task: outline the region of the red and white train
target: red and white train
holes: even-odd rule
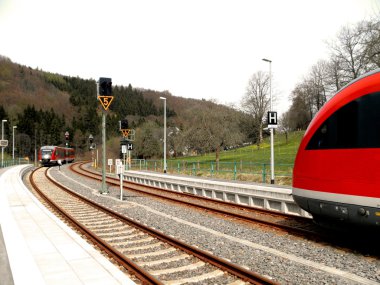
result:
[[[350,83],[340,91],[324,105],[311,122],[301,142],[295,161],[293,177],[293,197],[300,207],[312,214],[315,220],[322,223],[336,221],[367,226],[371,225],[380,228],[380,69],[366,74]]]
[[[38,156],[38,161],[44,166],[53,165],[58,164],[59,159],[63,165],[64,162],[65,163],[69,163],[74,161],[75,157],[75,152],[73,148],[62,147],[56,146],[42,146],[39,151]]]

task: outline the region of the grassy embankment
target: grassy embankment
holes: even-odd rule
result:
[[[168,172],[200,176],[221,178],[226,179],[233,179],[245,181],[263,182],[270,183],[270,138],[268,135],[264,140],[259,149],[256,144],[236,149],[222,151],[220,155],[220,162],[218,168],[215,162],[215,153],[210,153],[199,156],[180,157],[182,158],[168,161]],[[294,161],[300,142],[305,131],[288,133],[288,141],[287,143],[285,134],[275,134],[274,139],[275,165],[275,176],[276,184],[291,185],[291,179]]]

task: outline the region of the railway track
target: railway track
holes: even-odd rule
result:
[[[260,224],[274,228],[297,234],[312,236],[320,236],[321,233],[317,231],[318,227],[314,224],[310,218],[300,217],[285,214],[238,204],[223,201],[195,195],[187,193],[181,193],[151,186],[148,186],[128,181],[123,181],[124,189],[161,198],[211,212],[242,221],[250,223]],[[99,173],[86,169],[83,162],[71,165],[70,169],[74,172],[92,179],[101,180],[101,176]],[[106,182],[111,185],[120,186],[119,179],[107,177]]]
[[[30,182],[39,195],[76,228],[98,247],[139,279],[144,284],[184,284],[188,283],[211,284],[276,284],[274,281],[204,251],[180,241],[161,232],[139,223],[105,207],[95,203],[71,191],[48,176],[48,169],[38,168],[30,176]]]
[[[197,208],[197,209],[223,216],[223,218],[229,218],[256,225],[262,225],[269,228],[284,231],[288,233],[321,243],[326,243],[350,251],[354,250],[367,255],[378,257],[380,253],[377,246],[369,248],[367,244],[362,244],[361,239],[356,236],[359,232],[356,233],[336,230],[327,230],[315,224],[312,219],[308,218],[295,216],[286,214],[223,201],[195,195],[187,193],[181,193],[151,186],[143,185],[128,181],[124,181],[123,186],[125,190],[134,191],[140,194],[148,195]],[[86,162],[78,162],[70,166],[70,170],[80,175],[97,180],[101,180],[101,174],[85,168]],[[119,179],[106,176],[106,180],[109,185],[120,186]],[[371,239],[368,244],[372,244],[375,242]]]

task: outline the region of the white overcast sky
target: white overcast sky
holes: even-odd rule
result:
[[[274,108],[281,113],[289,107],[288,97],[293,88],[319,59],[329,57],[325,41],[333,39],[342,26],[370,18],[380,11],[380,0],[189,0],[59,0],[0,0],[0,55],[9,57],[14,62],[55,73],[86,78],[112,77],[114,85],[128,85],[161,91],[167,90],[176,96],[201,99],[217,99],[219,103],[233,103],[239,105],[251,75],[259,70],[268,71],[270,66],[261,58],[272,59],[272,71],[275,90],[278,98]]]

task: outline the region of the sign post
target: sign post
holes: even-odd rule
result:
[[[275,180],[274,171],[274,138],[273,133],[275,128],[277,128],[277,112],[273,111],[268,111],[267,115],[268,127],[270,129],[271,147],[270,146],[271,152],[271,184],[274,184]]]
[[[119,158],[117,161],[116,159],[116,166],[117,174],[119,175],[120,179],[120,201],[123,201],[123,171],[124,171],[122,162]]]
[[[108,159],[108,166],[110,167],[110,171],[108,172],[112,173],[112,171],[113,159]]]

